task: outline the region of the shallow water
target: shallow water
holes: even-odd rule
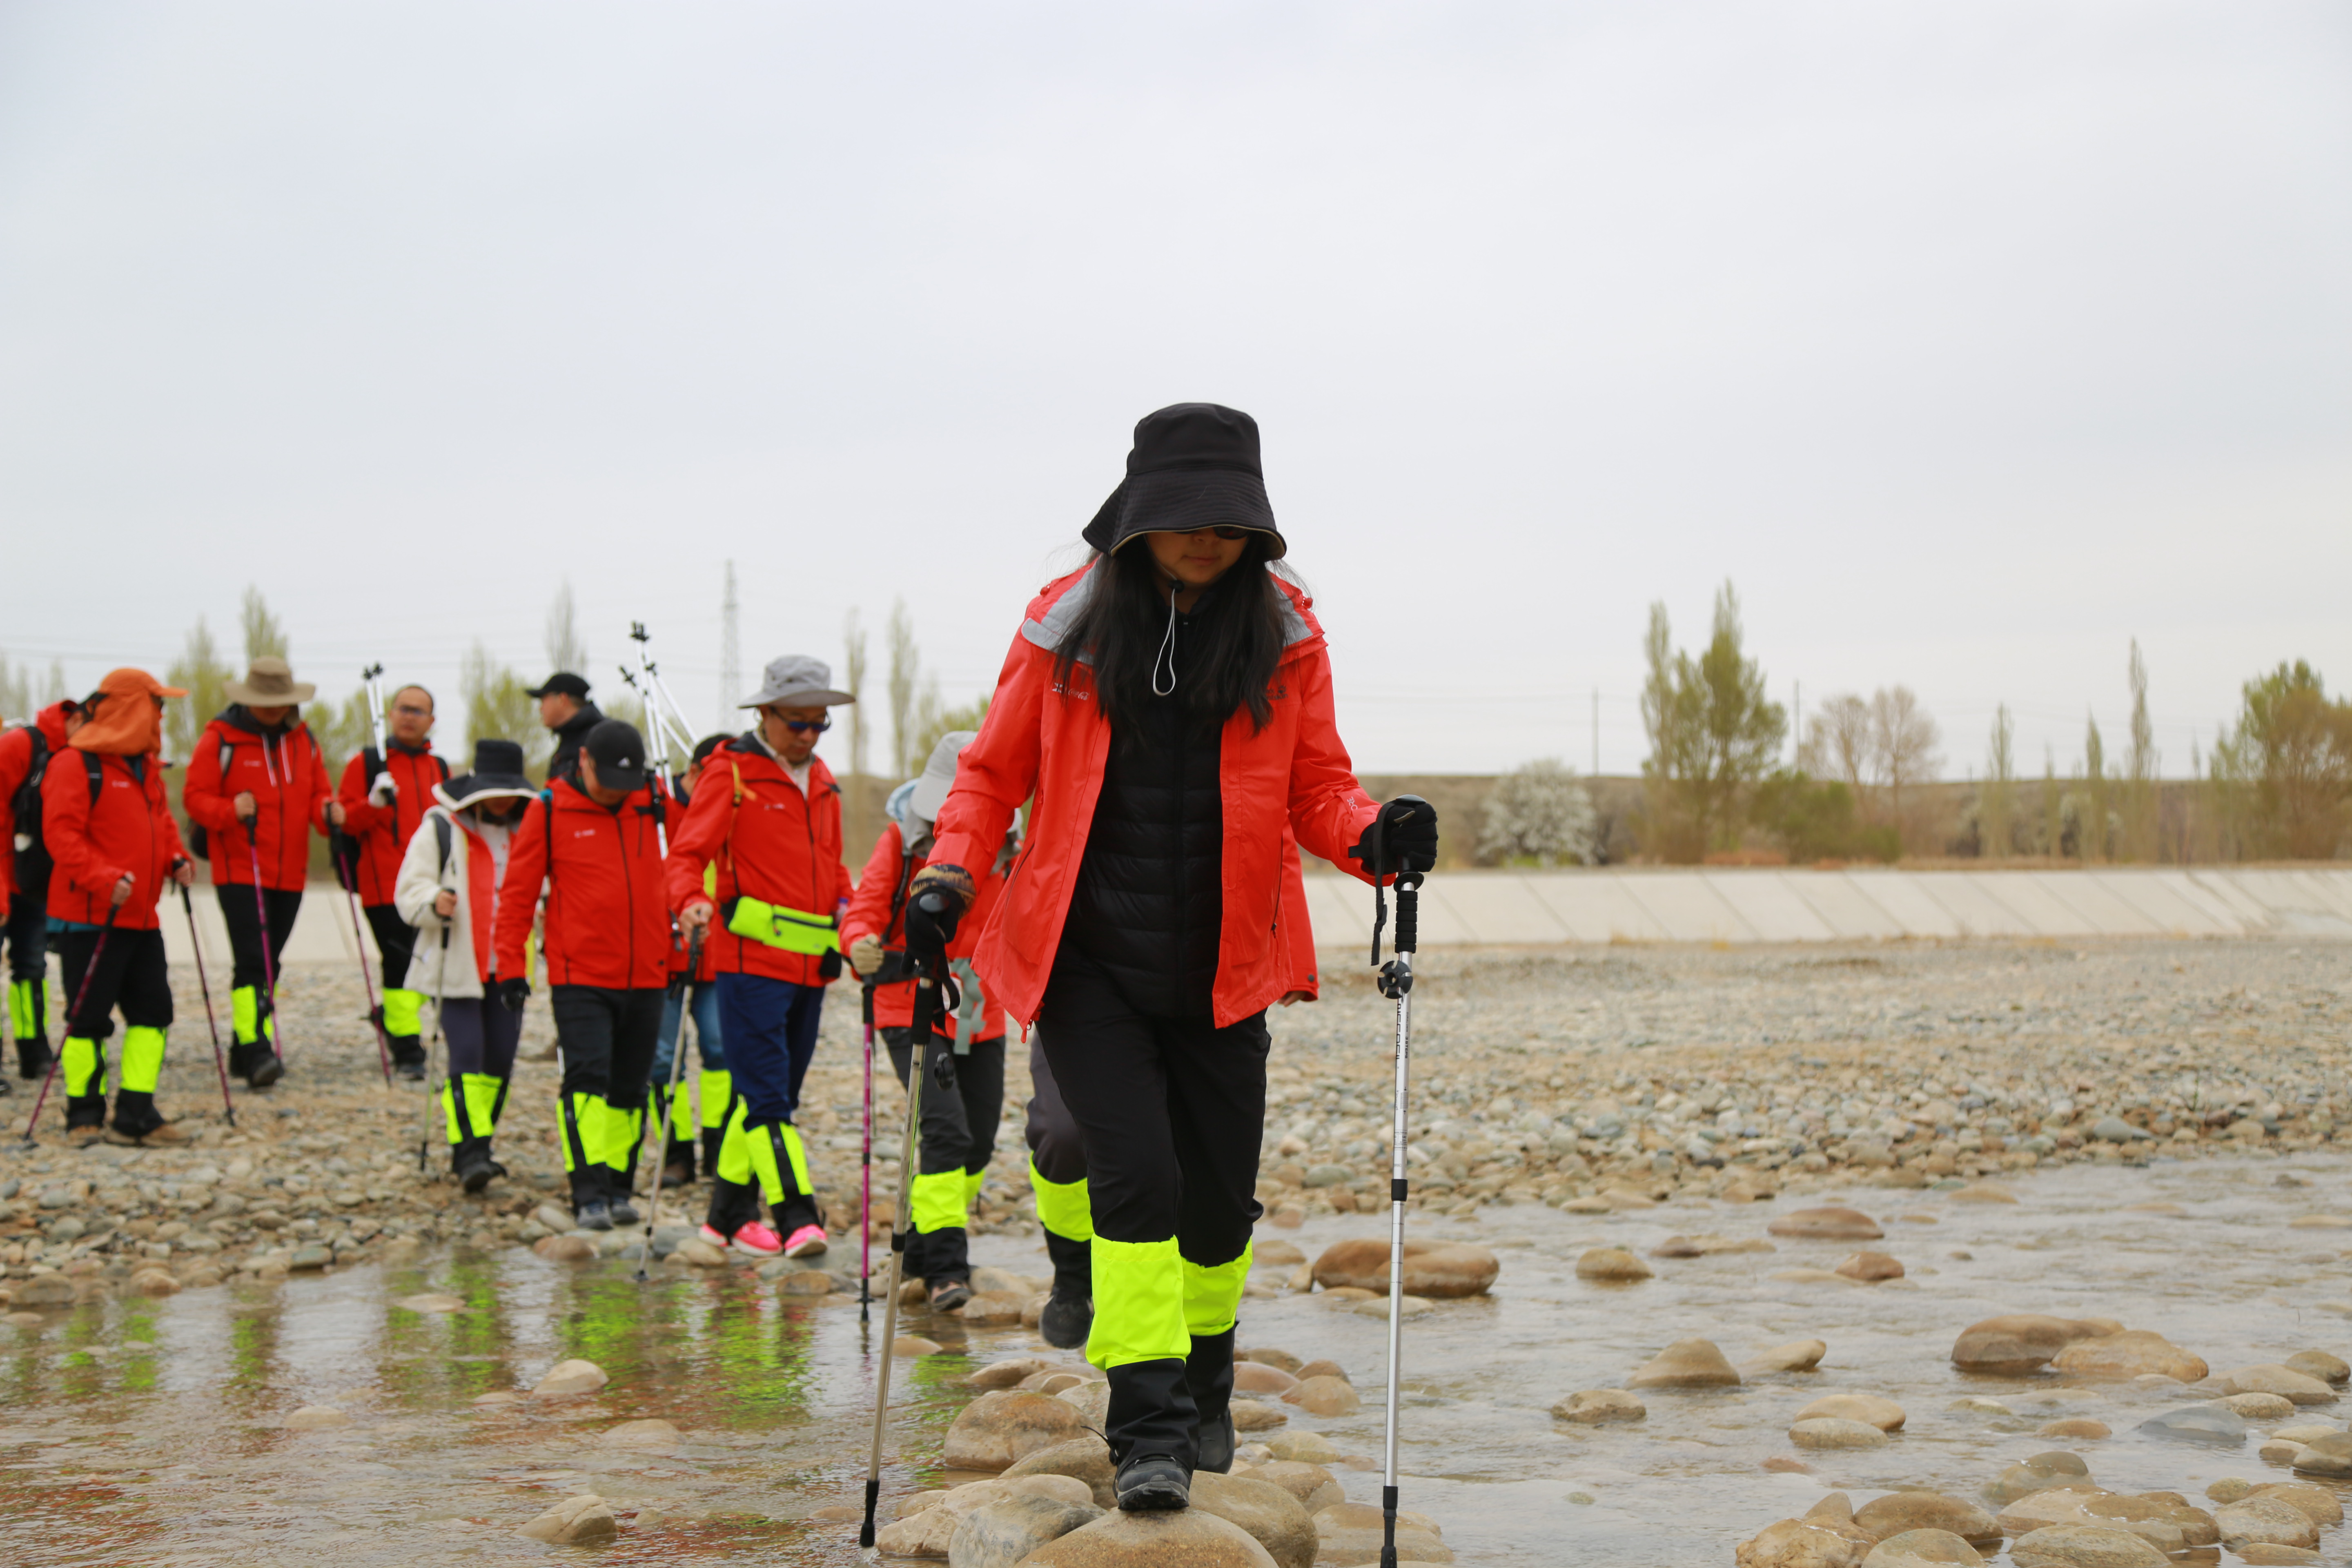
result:
[[[1464,1563],[1727,1564],[1735,1542],[1837,1486],[1855,1495],[1921,1484],[1972,1495],[2006,1463],[2057,1445],[2080,1450],[2104,1486],[2189,1493],[2222,1474],[2263,1475],[2253,1456],[2135,1437],[2137,1421],[2197,1396],[2056,1378],[1966,1378],[1946,1358],[1959,1328],[2002,1310],[2111,1316],[2164,1334],[2221,1370],[2314,1348],[2347,1351],[2346,1230],[2288,1228],[2296,1215],[2351,1211],[2347,1156],[2314,1154],[2061,1169],[2018,1182],[2019,1205],[1958,1204],[1943,1192],[1858,1188],[1799,1200],[1851,1203],[1880,1219],[1910,1279],[1878,1288],[1774,1281],[1774,1270],[1834,1265],[1853,1245],[1777,1240],[1778,1252],[1654,1262],[1657,1279],[1624,1287],[1578,1281],[1573,1260],[1591,1244],[1647,1249],[1677,1232],[1754,1236],[1790,1204],[1689,1203],[1597,1218],[1520,1205],[1471,1221],[1416,1220],[1414,1235],[1495,1245],[1505,1269],[1492,1299],[1442,1304],[1408,1328],[1403,1502],[1435,1517]],[[806,1517],[859,1496],[873,1356],[854,1307],[800,1304],[737,1270],[635,1283],[625,1262],[554,1265],[518,1248],[446,1251],[419,1263],[88,1303],[32,1328],[0,1325],[0,1506],[10,1521],[8,1562],[31,1564],[522,1562],[552,1552],[513,1531],[568,1491],[663,1510],[603,1552],[610,1562],[849,1563],[856,1526]],[[1570,1391],[1615,1385],[1665,1342],[1714,1338],[1734,1360],[1793,1338],[1829,1342],[1822,1369],[1720,1392],[1648,1392],[1643,1424],[1572,1429],[1548,1414]],[[1363,1414],[1332,1422],[1291,1415],[1368,1459],[1380,1450],[1383,1324],[1317,1296],[1248,1301],[1240,1340],[1339,1360],[1366,1395]],[[1037,1351],[1034,1334],[916,1318],[948,1351],[907,1366],[894,1415],[889,1494],[925,1485],[973,1362]],[[1885,1449],[1806,1455],[1812,1476],[1765,1472],[1798,1405],[1833,1390],[1894,1397],[1910,1420]],[[477,1395],[521,1388],[569,1355],[596,1361],[614,1379],[597,1397],[479,1407]],[[613,1449],[596,1440],[614,1422],[651,1415],[685,1429],[675,1455]],[[1280,1235],[1307,1248],[1380,1229],[1369,1216],[1333,1216]],[[1037,1244],[995,1236],[975,1241],[977,1260],[1044,1273]],[[2067,1415],[2094,1415],[2117,1431],[2105,1442],[2054,1445],[2033,1430]],[[314,1403],[338,1405],[356,1419],[337,1430],[288,1431],[284,1416]],[[423,1290],[462,1297],[466,1310],[443,1315],[395,1304]],[[1350,1497],[1377,1500],[1377,1471],[1340,1468]],[[2007,1401],[2011,1418],[1952,1408],[1972,1394]],[[2181,1216],[2130,1211],[2153,1200],[2182,1205]]]

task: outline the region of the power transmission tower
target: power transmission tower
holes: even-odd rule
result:
[[[740,671],[738,630],[738,603],[735,570],[731,559],[725,562],[724,594],[722,605],[722,643],[720,659],[718,729],[724,733],[736,721],[735,704],[740,700]]]

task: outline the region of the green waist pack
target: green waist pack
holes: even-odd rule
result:
[[[746,896],[730,900],[726,910],[726,930],[739,937],[784,951],[807,955],[818,955],[839,952],[838,931],[832,917],[798,910]]]

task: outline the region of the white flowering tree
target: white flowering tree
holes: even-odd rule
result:
[[[1500,779],[1486,797],[1479,845],[1479,858],[1505,863],[1530,858],[1545,868],[1564,861],[1585,863],[1593,858],[1595,814],[1589,793],[1573,770],[1556,758],[1533,761]]]

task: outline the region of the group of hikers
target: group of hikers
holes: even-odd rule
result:
[[[556,744],[542,784],[530,780],[518,740],[478,737],[463,773],[433,752],[434,696],[415,684],[389,694],[384,744],[352,757],[337,783],[299,710],[315,695],[279,658],[257,658],[184,761],[185,840],[163,788],[163,704],[187,694],[131,668],[0,735],[0,799],[18,850],[7,868],[11,1020],[24,1079],[61,1074],[68,1136],[156,1144],[186,1138],[153,1102],[172,1013],[161,906],[206,860],[233,948],[231,1071],[259,1090],[283,1078],[274,1005],[278,970],[306,887],[312,832],[327,833],[379,949],[384,996],[373,1020],[398,1073],[426,1078],[425,1005],[446,1051],[441,1094],[454,1177],[473,1193],[505,1173],[492,1152],[535,974],[544,974],[561,1060],[560,1131],[576,1222],[589,1229],[639,1223],[632,1176],[652,1118],[667,1184],[710,1178],[702,1237],[751,1256],[815,1256],[828,1237],[795,1115],[830,983],[854,978],[901,1080],[925,1074],[906,1265],[944,1310],[969,1299],[968,1215],[995,1143],[1009,1017],[1029,1042],[1031,1180],[1055,1274],[1040,1331],[1105,1370],[1118,1501],[1130,1510],[1186,1507],[1192,1470],[1231,1467],[1234,1321],[1250,1260],[1272,1007],[1317,994],[1300,847],[1368,880],[1434,862],[1438,825],[1426,802],[1366,795],[1337,732],[1326,644],[1265,497],[1256,422],[1218,404],[1181,404],[1139,421],[1122,479],[1082,533],[1091,558],[1030,601],[978,731],[950,733],[887,802],[887,823],[855,882],[845,865],[840,787],[817,751],[833,709],[852,701],[819,658],[786,655],[767,665],[743,733],[707,737],[670,779],[634,725],[601,714],[579,674],[560,671],[532,692]],[[46,947],[57,943],[68,1007],[58,1060],[47,1044]],[[954,998],[917,1041],[916,974]],[[688,1016],[700,1061],[694,1104],[676,1093]],[[123,1026],[110,1122],[105,1054],[118,1012]]]

